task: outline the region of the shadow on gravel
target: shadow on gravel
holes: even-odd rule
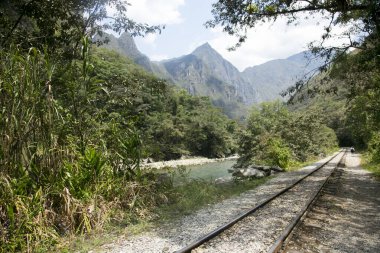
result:
[[[380,182],[373,179],[372,175],[364,171],[358,165],[346,168],[338,168],[334,173],[317,201],[306,218],[303,224],[294,235],[285,252],[380,252]],[[358,159],[358,154],[351,154],[351,159]]]

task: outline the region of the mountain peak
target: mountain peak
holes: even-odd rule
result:
[[[195,49],[192,53],[193,54],[202,53],[209,52],[213,52],[217,53],[215,49],[214,50],[208,42],[205,43]]]
[[[105,33],[104,32],[103,36],[98,36],[94,39],[96,40],[103,40],[106,38],[110,39],[108,43],[103,45],[103,47],[115,50],[121,54],[130,58],[136,63],[140,65],[148,71],[153,71],[153,66],[148,57],[141,53],[138,49],[132,36],[127,32],[125,32],[121,34],[119,38],[116,38],[114,35]]]
[[[211,45],[207,42],[198,47],[199,48],[211,48],[212,49]]]

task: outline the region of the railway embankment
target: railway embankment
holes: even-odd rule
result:
[[[271,197],[274,193],[282,191],[332,158],[328,157],[312,165],[302,168],[301,170],[278,174],[265,184],[254,189],[246,192],[237,197],[229,199],[200,210],[181,219],[168,223],[144,233],[137,235],[127,235],[116,242],[103,246],[98,252],[173,252],[185,247],[190,243],[218,228],[227,222],[246,212],[258,204]],[[253,240],[252,232],[240,234],[238,241],[243,252],[256,252],[265,251],[271,244],[267,242],[275,239],[282,228],[287,225],[285,220],[292,220],[292,213],[297,212],[296,210],[287,211],[287,206],[291,208],[297,208],[303,206],[303,202],[312,195],[314,191],[308,190],[310,185],[319,186],[337,165],[340,159],[338,156],[327,170],[322,170],[311,177],[308,181],[309,186],[299,185],[294,194],[287,197],[285,202],[271,204],[272,210],[264,210],[264,216],[257,216],[252,219],[251,230],[257,230],[258,227],[257,222],[261,222],[261,226],[259,236],[255,235]],[[225,251],[234,252],[229,242],[224,249],[212,247],[198,252],[221,252]],[[298,204],[294,204],[294,196],[298,194],[300,198]],[[275,220],[279,220],[282,225],[277,226]],[[267,233],[269,231],[275,231],[275,234]],[[253,241],[256,245],[248,244]]]

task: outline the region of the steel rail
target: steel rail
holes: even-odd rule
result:
[[[263,207],[276,198],[285,193],[294,187],[302,181],[326,165],[336,157],[344,151],[340,150],[339,152],[322,164],[318,166],[310,172],[303,176],[294,183],[285,188],[279,192],[264,200],[251,209],[241,214],[234,219],[227,223],[217,228],[211,232],[199,238],[191,243],[187,246],[175,252],[176,253],[187,253],[208,241],[212,239],[241,220],[255,212],[259,209]]]
[[[309,210],[320,194],[322,190],[326,184],[333,173],[339,165],[345,158],[347,154],[347,150],[345,150],[343,155],[339,162],[334,168],[329,175],[324,181],[322,185],[319,187],[318,191],[314,193],[307,203],[304,206],[294,219],[288,225],[283,231],[279,237],[277,238],[275,242],[268,251],[268,253],[275,253],[279,252],[282,248],[286,240],[288,239],[295,227],[297,227],[300,223],[302,219],[306,214]]]

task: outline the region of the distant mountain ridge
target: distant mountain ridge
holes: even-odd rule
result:
[[[305,51],[291,56],[285,59],[272,60],[256,66],[246,68],[242,73],[252,86],[258,90],[260,96],[259,100],[266,101],[279,98],[279,93],[296,83],[297,81],[308,77],[321,66],[323,65],[324,61],[322,58],[314,58],[310,51]]]
[[[277,99],[282,99],[280,92],[286,89],[313,70],[322,65],[323,59],[315,59],[309,62],[310,52],[302,52],[284,59],[273,60],[260,65],[246,68],[242,73],[235,66],[225,59],[207,43],[200,46],[191,53],[177,58],[157,62],[153,62],[139,51],[132,37],[129,34],[125,33],[118,38],[111,35],[107,35],[110,41],[105,47],[113,49],[130,58],[147,70],[155,74],[172,82],[176,85],[185,89],[191,94],[210,97],[215,106],[221,107],[228,116],[234,118],[238,118],[246,113],[248,106],[262,102]]]

